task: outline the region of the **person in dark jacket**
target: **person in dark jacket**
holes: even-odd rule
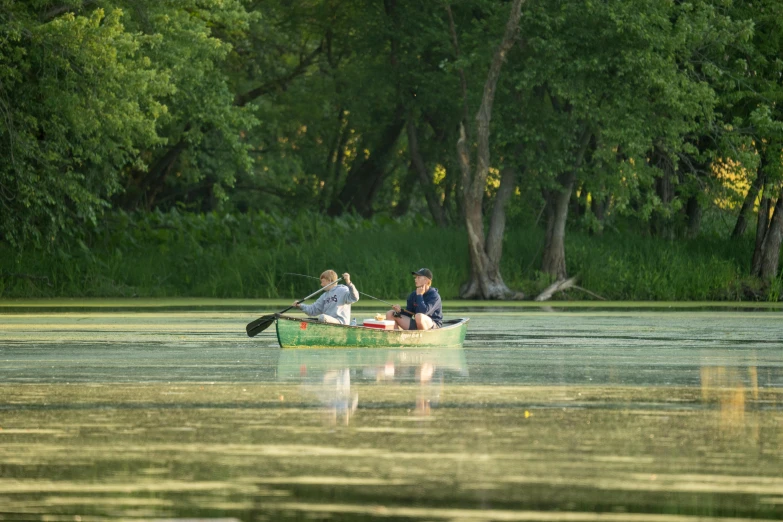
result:
[[[437,288],[432,287],[433,274],[428,268],[422,268],[417,271],[413,272],[416,288],[408,297],[405,310],[398,305],[393,305],[392,310],[387,312],[386,319],[395,321],[395,329],[414,330],[427,330],[441,327],[443,318],[442,303]]]

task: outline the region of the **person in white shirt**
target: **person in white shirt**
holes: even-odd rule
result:
[[[336,284],[338,277],[334,270],[326,270],[320,275],[321,287],[331,286],[311,305],[296,302],[292,304],[309,316],[317,316],[319,321],[328,323],[341,324],[349,324],[351,319],[351,304],[359,300],[359,293],[351,282],[349,273],[343,273],[342,277],[345,284]]]

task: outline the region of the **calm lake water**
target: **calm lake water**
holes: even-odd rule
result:
[[[253,339],[246,337],[243,326],[258,315],[245,312],[0,313],[0,520],[217,520],[226,521],[297,520],[702,521],[783,520],[783,314],[778,311],[488,311],[457,313],[471,318],[464,350],[279,350],[273,327]]]

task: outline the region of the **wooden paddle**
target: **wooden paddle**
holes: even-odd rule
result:
[[[278,316],[284,313],[294,307],[294,305],[292,305],[278,313],[265,315],[247,324],[246,329],[248,337],[253,337],[265,330],[276,320]],[[296,302],[297,305],[338,283],[343,278],[338,278],[337,280],[323,287],[311,294]]]

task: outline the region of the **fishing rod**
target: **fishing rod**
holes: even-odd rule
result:
[[[376,297],[370,295],[357,290],[358,293],[367,297],[374,299],[390,306],[394,306],[394,305]],[[308,278],[313,279],[318,279],[320,278],[304,274],[292,273],[284,273],[284,275],[291,275]]]

